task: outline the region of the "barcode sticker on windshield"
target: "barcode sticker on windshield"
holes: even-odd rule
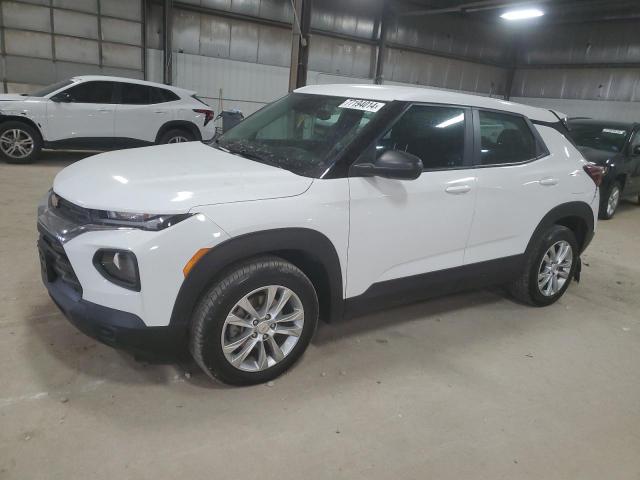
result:
[[[383,103],[367,100],[349,99],[338,106],[341,108],[353,109],[371,112],[376,112],[386,105]]]
[[[601,131],[604,133],[609,133],[619,135],[625,135],[626,133],[626,131],[622,130],[618,130],[606,128],[605,128]]]

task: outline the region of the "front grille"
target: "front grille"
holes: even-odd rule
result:
[[[51,282],[59,279],[67,284],[80,294],[82,294],[82,288],[72,267],[62,245],[58,240],[43,229],[39,228],[40,235],[38,245],[43,271],[43,275],[47,281]]]
[[[57,196],[57,206],[53,207],[58,214],[63,217],[79,225],[91,223],[92,217],[92,213],[90,209],[81,207],[70,202],[59,196]]]

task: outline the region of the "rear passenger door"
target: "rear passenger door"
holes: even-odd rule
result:
[[[115,136],[124,139],[133,139],[148,142],[155,142],[157,134],[162,125],[174,119],[172,102],[180,98],[174,93],[163,88],[138,84],[121,82],[119,86],[118,103],[116,107]]]
[[[569,181],[569,169],[576,167],[563,156],[550,154],[539,133],[526,117],[504,112],[473,109],[476,128],[475,160],[478,182],[478,188],[475,214],[465,256],[465,265],[523,254],[533,232],[542,218],[554,207],[563,201],[567,188],[562,188],[563,182]],[[566,151],[559,146],[555,151]]]
[[[425,169],[418,179],[409,181],[376,177],[350,177],[350,231],[348,257],[347,298],[363,294],[373,284],[399,279],[413,280],[408,277],[461,266],[472,220],[476,190],[475,172],[472,168],[472,124],[471,109],[463,107],[413,104],[355,162],[372,162],[387,149],[409,152],[421,158]]]

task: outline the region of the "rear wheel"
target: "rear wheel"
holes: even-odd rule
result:
[[[0,155],[9,163],[30,163],[36,160],[42,147],[42,142],[40,136],[36,130],[28,124],[17,121],[10,121],[0,125]]]
[[[203,296],[193,316],[190,349],[195,360],[209,376],[227,383],[241,385],[261,383],[274,379],[288,369],[305,351],[316,328],[318,316],[318,300],[312,283],[298,268],[280,258],[271,256],[257,258],[239,265],[232,269]]]
[[[163,134],[160,138],[158,143],[162,144],[179,143],[190,142],[195,140],[194,135],[190,132],[184,129],[170,129]]]
[[[616,181],[608,189],[601,199],[599,213],[599,218],[606,220],[613,218],[616,212],[620,202],[622,191],[622,187],[620,182]]]
[[[521,302],[536,306],[545,306],[556,302],[566,291],[575,275],[575,272],[579,262],[579,248],[574,233],[565,226],[555,225],[536,240],[529,253],[523,270],[519,278],[511,284],[509,289],[512,295]]]

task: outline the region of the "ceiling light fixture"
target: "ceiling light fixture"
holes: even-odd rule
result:
[[[531,9],[527,9],[511,10],[504,13],[500,15],[503,19],[512,21],[515,20],[521,20],[535,18],[543,16],[544,12],[538,9],[533,8]]]

